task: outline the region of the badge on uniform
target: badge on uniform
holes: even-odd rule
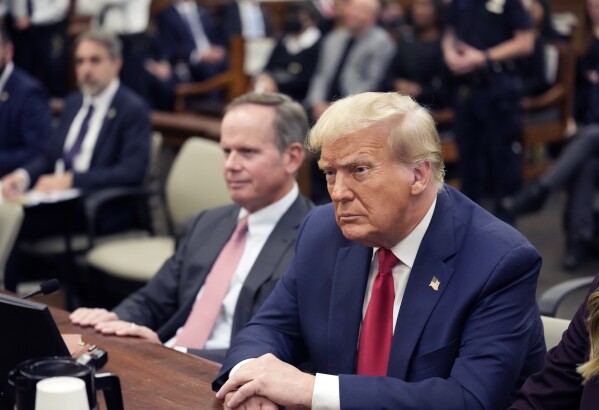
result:
[[[107,118],[110,119],[114,118],[116,116],[117,112],[115,108],[110,108],[107,113]]]
[[[9,93],[6,91],[5,91],[0,94],[0,101],[5,102],[9,99]]]
[[[486,4],[486,8],[489,12],[497,14],[503,14],[505,3],[506,0],[488,0]]]
[[[429,284],[429,287],[433,289],[434,291],[438,291],[441,283],[434,275]]]

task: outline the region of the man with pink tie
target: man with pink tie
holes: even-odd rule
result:
[[[138,337],[187,351],[221,362],[232,338],[253,315],[271,292],[293,256],[296,233],[301,221],[312,207],[311,202],[300,194],[294,177],[304,158],[303,141],[309,126],[306,116],[300,104],[281,94],[245,94],[228,105],[222,124],[220,143],[225,154],[224,172],[230,195],[235,204],[203,212],[194,219],[175,253],[143,288],[128,297],[113,310],[81,308],[71,314],[71,321],[82,326],[94,326],[97,331],[107,334]]]

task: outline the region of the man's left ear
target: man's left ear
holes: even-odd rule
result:
[[[285,165],[286,169],[290,174],[294,174],[298,171],[302,164],[304,159],[304,149],[300,143],[293,143],[285,149]]]
[[[429,184],[432,173],[431,165],[427,160],[417,165],[413,168],[414,178],[411,191],[412,195],[418,195],[425,191]]]

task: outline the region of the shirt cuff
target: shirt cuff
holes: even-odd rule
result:
[[[229,377],[231,377],[239,368],[245,364],[250,361],[255,360],[255,358],[248,358],[250,359],[246,359],[238,363],[238,364],[233,367],[229,373]]]
[[[15,169],[15,173],[18,173],[24,181],[24,185],[23,187],[24,191],[27,191],[30,187],[31,182],[30,177],[28,173],[25,169],[21,168],[20,168],[16,170]]]
[[[314,410],[340,410],[339,378],[338,376],[319,373],[316,374],[311,408]]]

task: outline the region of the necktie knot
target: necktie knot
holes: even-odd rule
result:
[[[391,274],[393,267],[399,263],[399,259],[393,254],[391,250],[383,248],[380,248],[378,252],[379,267],[379,271],[381,275],[386,275]]]

